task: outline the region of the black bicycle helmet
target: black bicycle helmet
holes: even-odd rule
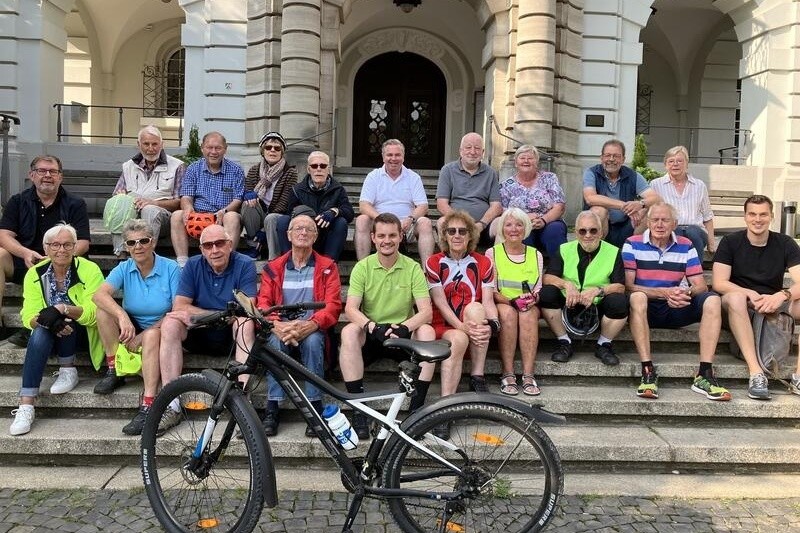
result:
[[[599,326],[599,317],[597,307],[593,304],[587,307],[579,304],[571,308],[565,306],[562,311],[562,321],[568,333],[574,336],[581,337],[585,337],[591,334],[597,330]]]

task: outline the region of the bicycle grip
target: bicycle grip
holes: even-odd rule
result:
[[[280,307],[280,312],[292,312],[308,310],[316,310],[324,308],[326,304],[323,302],[301,302],[296,304],[282,305]]]
[[[230,313],[226,310],[221,311],[217,311],[199,315],[192,316],[190,320],[194,327],[206,326],[217,322],[227,317]]]

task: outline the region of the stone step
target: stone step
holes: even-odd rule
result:
[[[609,424],[598,425],[579,423],[543,427],[558,449],[562,462],[570,469],[615,470],[623,467],[635,468],[648,467],[648,473],[674,469],[730,472],[739,469],[745,470],[795,472],[800,470],[800,428],[735,428],[704,426],[691,426],[678,427],[654,421],[650,423],[617,425]],[[103,418],[72,420],[42,416],[37,416],[32,432],[16,438],[0,432],[0,447],[9,459],[35,464],[52,461],[56,457],[61,464],[95,464],[99,461],[128,457],[134,464],[139,454],[140,439],[121,434],[119,420]],[[331,462],[320,442],[303,436],[304,426],[303,422],[284,422],[277,436],[269,438],[272,453],[278,463],[302,463],[305,467],[317,464],[330,467]],[[232,456],[244,456],[244,444],[236,440],[226,453]],[[361,444],[350,454],[357,456],[365,452],[367,446]],[[185,423],[172,430],[187,435],[189,430]]]

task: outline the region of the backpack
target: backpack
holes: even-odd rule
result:
[[[123,226],[127,221],[135,218],[137,214],[134,196],[127,194],[117,194],[107,200],[104,208],[103,217],[103,224],[108,231],[114,234],[121,234]]]
[[[788,305],[784,305],[777,311],[767,315],[756,312],[752,322],[754,334],[757,358],[762,370],[766,376],[775,379],[782,380],[791,374],[790,364],[792,343],[795,325],[795,320],[788,310]]]

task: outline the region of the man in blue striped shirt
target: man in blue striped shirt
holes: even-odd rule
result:
[[[204,157],[190,165],[187,169],[181,185],[180,196],[180,209],[174,212],[171,218],[171,238],[178,263],[182,268],[188,260],[188,236],[186,230],[187,219],[192,212],[213,213],[216,218],[216,223],[223,226],[227,234],[231,237],[233,250],[237,248],[241,230],[241,218],[239,212],[244,192],[244,171],[238,164],[224,157],[227,150],[226,138],[220,132],[210,132],[203,136],[201,148]]]
[[[642,378],[636,394],[641,398],[658,399],[657,373],[652,361],[650,342],[650,327],[675,329],[699,322],[700,366],[690,390],[705,395],[709,400],[726,401],[732,399],[729,391],[718,384],[713,373],[712,365],[721,327],[721,303],[719,295],[709,291],[696,251],[689,238],[676,236],[674,232],[678,221],[678,213],[672,205],[659,201],[651,206],[647,213],[647,229],[643,234],[628,237],[622,249],[626,288],[630,293],[629,325],[642,366]]]

